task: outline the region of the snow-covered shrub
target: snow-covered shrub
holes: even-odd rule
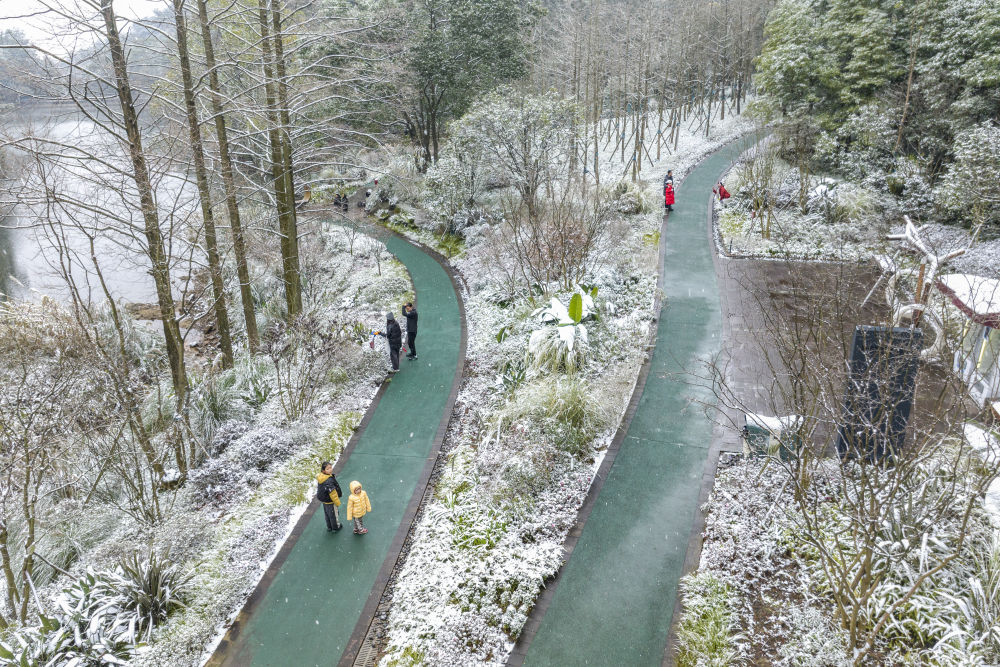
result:
[[[270,368],[266,359],[249,354],[236,356],[232,371],[242,399],[252,408],[258,409],[265,403],[271,394],[272,388],[270,377]]]
[[[191,575],[181,571],[178,564],[172,563],[168,555],[161,555],[151,552],[144,558],[135,553],[123,559],[119,567],[107,574],[108,581],[117,598],[120,608],[115,617],[113,627],[127,628],[129,642],[148,641],[154,627],[166,619],[171,612],[184,607]]]
[[[856,224],[862,224],[873,219],[878,211],[877,203],[873,192],[863,186],[850,182],[841,182],[836,189],[836,205],[840,211],[843,219]]]
[[[582,325],[571,326],[544,327],[533,332],[529,340],[528,353],[534,370],[549,373],[567,372],[574,373],[582,368],[586,359],[587,349],[586,327]]]
[[[542,432],[546,439],[560,449],[578,457],[585,455],[589,450],[589,443],[606,423],[605,408],[593,400],[585,381],[573,376],[564,377],[550,376],[535,381],[523,386],[517,393],[515,400],[507,405],[502,413],[503,420],[515,425],[526,419]]]
[[[183,607],[191,577],[181,572],[176,564],[170,564],[167,558],[151,553],[146,559],[133,554],[112,571],[88,571],[62,592],[56,599],[56,613],[52,618],[42,615],[40,625],[14,631],[6,642],[0,642],[0,667],[49,667],[79,665],[127,665],[133,651],[140,644],[149,640],[153,630],[172,612]]]
[[[208,460],[199,467],[188,472],[188,483],[202,500],[221,504],[233,498],[243,476],[243,470],[234,462],[225,458],[214,458]]]
[[[642,184],[622,179],[609,188],[608,199],[614,210],[626,215],[636,215],[648,213],[654,209],[653,198],[647,189]]]
[[[129,309],[120,306],[116,309],[119,326],[124,336],[124,349],[119,344],[120,338],[109,306],[105,304],[98,309],[95,325],[95,332],[100,339],[105,342],[110,354],[119,356],[123,351],[129,365],[151,375],[156,374],[167,358],[163,338],[147,328],[138,324]]]
[[[581,322],[596,315],[592,294],[582,289],[572,295],[568,309],[556,296],[551,299],[549,306],[537,309],[531,316],[537,317],[543,322],[554,326],[546,326],[533,332],[529,338],[528,351],[534,370],[554,373],[562,371],[573,373],[581,368],[586,358],[588,343],[587,328]]]
[[[0,641],[0,667],[54,667],[66,665],[83,665],[101,667],[108,665],[127,665],[130,651],[127,646],[113,644],[102,636],[74,633],[75,628],[46,617],[42,619],[41,625],[25,627],[10,633],[5,641]]]
[[[885,181],[885,174],[892,170],[894,158],[894,150],[898,128],[898,118],[894,111],[878,103],[872,103],[859,108],[837,129],[838,141],[840,147],[835,155],[821,157],[833,157],[836,165],[842,173],[851,174],[856,178],[875,186],[883,185]]]
[[[896,204],[901,214],[907,214],[917,220],[925,219],[932,215],[936,209],[935,192],[930,183],[923,167],[915,158],[902,156],[895,161],[893,170],[886,178],[886,186],[890,191],[897,190]]]
[[[148,430],[154,433],[164,430],[173,420],[176,408],[176,397],[172,384],[169,379],[163,379],[149,389],[140,408],[142,420]]]
[[[990,535],[989,542],[981,541],[972,549],[972,567],[964,587],[941,591],[945,601],[951,602],[952,619],[947,625],[948,631],[941,643],[953,647],[956,651],[967,655],[978,654],[993,664],[1000,660],[1000,535],[994,532]]]
[[[337,353],[343,344],[342,340],[332,331],[330,325],[313,316],[300,316],[290,325],[283,322],[273,322],[262,336],[262,349],[270,359],[275,371],[276,392],[287,421],[293,422],[308,412],[335,363]]]
[[[211,457],[217,457],[224,453],[230,446],[234,442],[245,435],[252,429],[252,425],[248,422],[236,420],[231,420],[222,424],[216,429],[214,433],[208,449],[208,455]]]
[[[464,209],[476,209],[494,170],[485,153],[486,148],[481,134],[471,127],[459,123],[443,147],[442,155],[427,171],[424,181],[425,197],[431,209],[437,211],[444,220],[451,220],[455,214]]]
[[[735,618],[731,609],[732,593],[728,585],[712,572],[698,572],[684,577],[680,583],[681,593],[684,597],[684,614],[677,630],[678,647],[677,658],[679,667],[726,667],[736,661],[738,654],[734,646]]]
[[[833,627],[829,615],[813,607],[792,603],[787,605],[787,613],[783,615],[789,627],[778,647],[782,664],[797,667],[852,667],[853,663],[849,658],[843,634]]]
[[[217,427],[226,421],[246,419],[250,413],[250,406],[245,402],[234,369],[220,372],[208,372],[199,379],[192,376],[189,418],[191,425],[204,441],[211,441]]]
[[[282,461],[290,455],[294,449],[294,444],[288,436],[286,432],[270,426],[264,426],[251,431],[233,443],[227,458],[232,460],[230,464],[234,463],[241,468],[255,468],[261,471],[268,469],[271,465]]]

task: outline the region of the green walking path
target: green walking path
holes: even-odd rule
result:
[[[699,402],[710,401],[712,396],[675,375],[688,370],[701,370],[697,364],[719,352],[721,341],[720,301],[706,221],[706,204],[718,176],[742,150],[742,142],[736,142],[707,159],[684,179],[666,228],[663,285],[665,295],[654,354],[638,408],[569,561],[565,564],[550,604],[526,653],[524,665],[661,665],[697,504],[713,426]]]
[[[460,354],[461,316],[458,301],[449,275],[432,257],[394,236],[387,241],[388,249],[407,266],[417,292],[419,319],[416,361],[401,359],[401,371],[394,375],[342,471],[336,473],[344,494],[339,514],[345,529],[335,533],[327,532],[322,510],[316,511],[296,540],[291,551],[259,601],[252,605],[232,643],[224,649],[223,664],[302,667],[312,665],[327,667],[338,663],[350,638],[427,462],[449,397]],[[370,498],[373,512],[365,517],[368,535],[355,536],[346,521],[346,503],[350,480],[361,481]],[[400,318],[398,305],[393,314]]]

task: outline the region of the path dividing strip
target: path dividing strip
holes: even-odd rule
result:
[[[440,256],[394,235],[385,242],[389,250],[405,265],[413,281],[419,314],[418,361],[401,360],[401,371],[383,384],[362,423],[334,470],[344,493],[339,515],[345,527],[338,533],[327,533],[322,511],[313,502],[290,535],[207,665],[324,666],[353,661],[417,510],[447,428],[462,375],[466,338],[464,308],[452,276]],[[352,480],[361,480],[374,510],[365,519],[368,535],[355,536],[346,520],[347,487]]]
[[[614,458],[602,468],[567,543],[568,561],[542,595],[509,659],[508,665],[661,665],[698,505],[703,490],[706,465],[713,451],[713,423],[704,406],[713,403],[711,393],[686,373],[705,373],[704,363],[719,354],[722,337],[719,296],[713,259],[715,249],[705,225],[705,202],[711,203],[711,190],[719,175],[744,148],[739,140],[712,154],[687,176],[678,190],[682,195],[661,232],[660,285],[666,298],[660,309],[655,348],[643,371],[615,444]]]

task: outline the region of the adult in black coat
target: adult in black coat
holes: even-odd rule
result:
[[[328,461],[324,461],[321,465],[321,472],[317,476],[318,487],[316,497],[323,505],[324,513],[328,532],[339,531],[342,527],[338,515],[339,499],[343,494],[333,473],[333,465]]]
[[[388,342],[393,373],[399,370],[399,352],[402,346],[402,334],[400,326],[393,316],[392,312],[388,312],[386,316],[387,317],[386,328],[386,337]]]
[[[416,309],[413,306],[412,302],[408,302],[403,307],[403,313],[406,318],[407,328],[407,347],[409,351],[407,358],[413,360],[417,358],[417,353],[415,347],[415,340],[417,333],[417,321],[418,317]]]

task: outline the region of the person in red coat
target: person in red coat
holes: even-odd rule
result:
[[[665,203],[665,207],[667,211],[673,211],[672,207],[674,203],[675,199],[674,188],[672,183],[667,183],[664,189]]]
[[[715,188],[714,187],[712,192],[718,195],[719,199],[723,206],[725,205],[725,200],[731,197],[731,195],[726,189],[721,181],[720,181]]]

